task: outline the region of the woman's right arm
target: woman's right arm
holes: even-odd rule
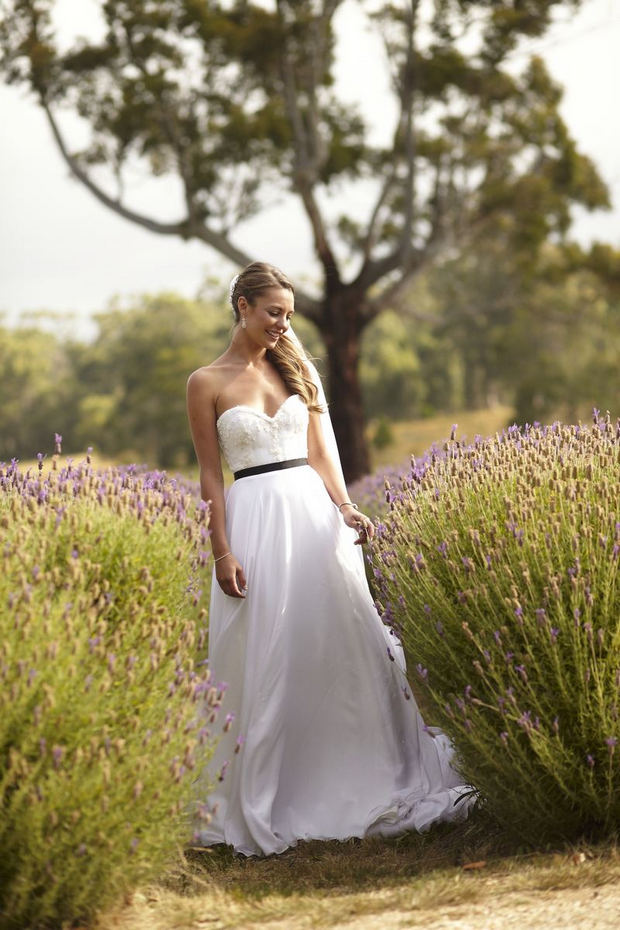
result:
[[[226,521],[224,487],[216,428],[215,395],[214,379],[206,369],[199,369],[191,374],[187,384],[187,404],[188,416],[193,442],[200,468],[201,499],[210,502],[210,535],[213,557],[218,560],[215,565],[217,581],[224,592],[233,597],[245,597],[246,580],[241,566],[230,550],[226,532]]]

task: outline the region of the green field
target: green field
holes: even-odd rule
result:
[[[433,417],[392,423],[391,428],[394,440],[391,444],[380,450],[371,447],[371,459],[373,470],[382,466],[397,465],[405,461],[411,455],[420,456],[435,442],[440,442],[449,436],[453,425],[458,424],[458,437],[472,439],[476,434],[488,437],[512,422],[512,408],[505,406],[496,406],[488,409],[473,410],[450,414],[441,414]],[[369,438],[374,434],[375,425],[371,423],[368,429]]]

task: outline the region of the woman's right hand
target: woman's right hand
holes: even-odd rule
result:
[[[226,595],[238,598],[244,598],[247,590],[247,583],[242,567],[233,554],[229,553],[223,558],[217,561],[216,566],[216,578],[220,587]]]

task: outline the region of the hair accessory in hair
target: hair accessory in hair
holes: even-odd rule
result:
[[[229,286],[229,297],[231,301],[232,299],[235,288],[240,276],[241,275],[237,274],[232,279]]]

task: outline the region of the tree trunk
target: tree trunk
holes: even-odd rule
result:
[[[339,448],[345,479],[349,483],[370,472],[370,460],[364,432],[364,416],[359,371],[362,324],[360,310],[364,298],[355,289],[343,288],[325,298],[320,328],[325,342],[327,353],[327,390],[331,417]]]

